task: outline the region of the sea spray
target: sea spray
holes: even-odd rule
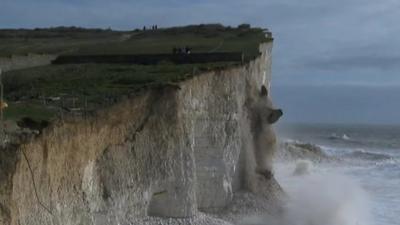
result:
[[[287,190],[290,197],[287,206],[287,212],[284,219],[285,224],[308,225],[366,225],[370,224],[369,211],[369,203],[367,195],[361,187],[353,180],[346,176],[330,173],[332,174],[312,174],[303,176],[299,178],[294,178],[293,187]]]
[[[243,219],[242,225],[372,225],[369,214],[369,200],[368,196],[358,183],[349,177],[340,174],[323,172],[299,175],[293,175],[293,170],[290,171],[284,179],[283,186],[288,195],[288,198],[284,215],[278,218],[272,215],[255,216]]]
[[[297,163],[296,167],[293,173],[293,175],[301,176],[302,175],[309,174],[311,172],[313,165],[312,167],[312,162],[308,160],[298,160]]]

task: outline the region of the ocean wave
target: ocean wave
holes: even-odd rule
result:
[[[388,154],[372,152],[367,151],[363,150],[355,150],[355,151],[348,153],[344,154],[343,157],[350,158],[360,159],[367,160],[376,160],[380,161],[385,160],[390,160],[394,157]]]
[[[310,160],[314,162],[330,162],[337,161],[335,162],[344,161],[363,161],[368,162],[372,161],[376,163],[381,162],[400,161],[400,158],[395,156],[388,153],[380,152],[367,151],[363,149],[359,148],[355,148],[331,147],[289,139],[287,139],[280,144],[280,148],[277,155],[278,159],[288,160],[292,160],[305,159]]]
[[[327,138],[329,139],[340,140],[344,140],[346,141],[351,140],[349,136],[346,134],[339,135],[335,133],[333,133]]]
[[[292,140],[288,139],[281,143],[280,144],[280,149],[278,152],[278,158],[285,160],[307,159],[312,161],[315,162],[319,162],[332,159],[326,152],[323,147],[315,144],[302,142],[297,140]]]

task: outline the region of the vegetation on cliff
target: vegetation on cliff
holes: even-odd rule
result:
[[[64,27],[28,30],[0,30],[0,56],[7,56],[17,54],[27,54],[31,53],[44,54],[144,54],[171,53],[173,47],[182,47],[189,46],[195,52],[210,52],[214,51],[227,52],[243,52],[249,56],[257,56],[259,43],[267,41],[272,38],[267,38],[261,28],[252,28],[245,26],[241,26],[237,28],[227,27],[217,24],[210,25],[193,25],[184,27],[162,28],[155,30],[149,30],[117,31],[97,29],[87,29],[72,27],[68,28]]]
[[[51,65],[21,70],[11,71],[4,74],[3,79],[5,86],[5,97],[10,102],[10,106],[5,113],[5,119],[19,120],[24,117],[30,117],[36,120],[47,120],[65,113],[86,114],[94,111],[98,108],[113,104],[120,99],[144,89],[159,87],[176,83],[208,70],[221,69],[242,63],[243,62],[225,62],[217,63],[177,65],[170,62],[163,62],[156,65],[98,64],[89,64]],[[159,54],[172,53],[173,48],[183,48],[188,46],[192,53],[232,52],[242,52],[246,61],[255,58],[259,53],[258,47],[260,43],[269,41],[273,38],[266,35],[264,30],[260,28],[251,28],[245,25],[235,28],[212,24],[149,30],[119,31],[70,27],[28,30],[0,30],[0,56],[19,54],[37,53],[65,55],[150,54]]]

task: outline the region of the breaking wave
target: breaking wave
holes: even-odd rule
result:
[[[280,148],[277,155],[277,158],[282,160],[286,160],[307,159],[315,162],[318,161],[329,160],[329,157],[324,150],[322,146],[319,146],[314,144],[301,142],[302,141],[292,140],[286,140],[286,141],[280,144]]]
[[[375,153],[362,150],[356,150],[352,152],[344,155],[344,157],[351,158],[366,160],[390,160],[394,158],[390,155],[382,153]]]
[[[378,224],[387,225],[398,224],[400,171],[400,126],[352,126],[348,125],[340,126],[327,126],[323,125],[319,127],[305,127],[297,130],[292,135],[289,131],[285,136],[294,139],[287,141],[286,148],[278,149],[294,157],[288,160],[277,160],[275,164],[276,178],[289,197],[285,222],[272,224],[319,225],[353,225]],[[335,160],[317,162],[309,158],[309,154],[302,154],[306,152],[319,152],[313,149],[318,149],[329,158]],[[370,201],[366,192],[371,196]]]
[[[297,140],[287,140],[281,144],[280,154],[278,152],[278,157],[291,160],[296,159],[307,159],[312,161],[331,160],[339,161],[346,160],[354,160],[377,161],[383,161],[394,160],[398,159],[395,156],[385,153],[373,151],[367,151],[363,149],[359,148],[356,149],[352,148],[341,148],[324,146],[315,144],[302,142]]]
[[[292,167],[286,165],[284,175],[280,174],[278,179],[288,196],[286,204],[284,208],[284,212],[280,217],[268,216],[256,216],[244,219],[242,225],[367,225],[371,224],[370,211],[370,202],[369,197],[359,184],[353,179],[347,176],[341,175],[331,172],[330,173],[322,172],[317,169],[310,173],[305,173],[293,175]]]
[[[339,135],[335,133],[333,133],[327,138],[332,139],[346,140],[350,140],[350,137],[346,134]]]
[[[305,176],[295,180],[296,184],[296,188],[288,189],[288,193],[290,197],[287,207],[287,213],[285,217],[285,224],[308,225],[357,225],[361,224],[366,225],[369,223],[369,201],[367,195],[358,183],[346,176],[334,174],[313,174]]]

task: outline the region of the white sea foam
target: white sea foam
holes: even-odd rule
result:
[[[293,175],[299,176],[309,174],[311,171],[313,166],[311,161],[307,160],[298,160],[296,166],[295,170],[293,171]]]
[[[347,176],[334,173],[328,173],[314,169],[315,173],[305,174],[301,176],[293,176],[293,165],[277,168],[277,170],[287,170],[280,173],[278,179],[289,196],[284,215],[279,218],[271,218],[271,216],[258,216],[244,219],[243,224],[250,225],[344,225],[371,225],[370,210],[370,205],[368,195],[355,180]]]
[[[350,196],[353,201],[350,201],[352,207],[342,207],[345,208],[354,208],[357,210],[347,210],[347,212],[356,211],[353,215],[359,214],[362,220],[358,224],[369,224],[390,225],[399,224],[400,206],[399,202],[400,196],[399,185],[400,187],[400,126],[362,125],[342,125],[333,127],[330,125],[322,125],[320,126],[303,126],[296,127],[295,132],[289,132],[285,135],[293,140],[300,140],[304,143],[309,143],[318,145],[327,156],[338,160],[314,163],[315,168],[311,171],[320,175],[315,175],[311,174],[310,177],[317,176],[316,180],[322,182],[326,181],[328,183],[319,187],[327,189],[326,193],[337,193],[344,189],[346,192],[355,193],[354,196]],[[307,196],[308,192],[302,192],[308,184],[304,184],[308,179],[307,175],[298,177],[292,175],[295,168],[295,162],[282,161],[277,163],[276,172],[276,176],[282,187],[291,195],[293,200],[296,193],[303,193],[303,196]],[[371,219],[368,223],[367,218],[368,213],[364,205],[369,206],[368,200],[363,200],[363,188],[370,195]],[[343,184],[338,187],[330,185],[330,180],[334,181],[337,178],[331,179],[329,174],[334,174],[332,177],[338,177],[335,174],[346,174],[342,183],[343,176],[340,175],[336,183]],[[314,198],[319,198],[323,199],[324,195],[316,189],[312,189],[310,194]],[[316,203],[310,203],[306,202],[305,206],[316,205]],[[343,133],[351,140],[343,140]],[[362,190],[353,179],[362,184]],[[355,188],[346,188],[349,182],[350,187],[354,184]],[[366,204],[356,203],[366,201]],[[296,202],[302,202],[298,198]],[[355,207],[358,205],[363,205],[360,207]],[[347,213],[346,218],[350,218]],[[361,190],[360,194],[357,190]],[[305,197],[302,199],[310,199]]]
[[[287,189],[290,199],[287,206],[287,212],[284,220],[286,224],[307,225],[365,225],[369,224],[369,203],[367,195],[359,185],[353,180],[346,176],[334,174],[310,174],[294,180],[295,184],[290,188]]]

